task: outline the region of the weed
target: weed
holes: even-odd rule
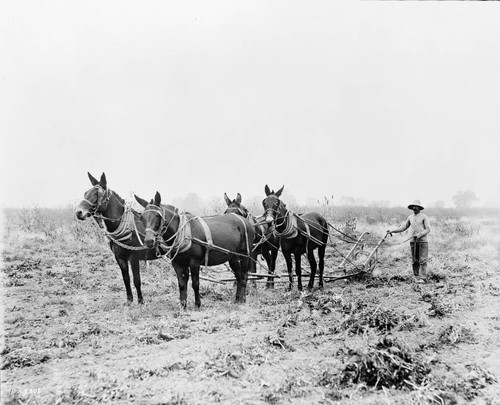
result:
[[[267,361],[267,355],[270,351],[265,346],[257,344],[246,347],[240,344],[232,350],[228,349],[219,349],[205,364],[205,369],[209,370],[212,375],[216,377],[224,377],[241,378],[244,373],[249,366],[259,366],[263,364]]]
[[[428,363],[423,361],[406,345],[395,339],[388,339],[384,338],[375,346],[371,345],[364,350],[348,350],[349,357],[341,373],[340,382],[343,385],[363,383],[376,389],[382,389],[382,387],[400,389],[413,389],[424,384],[431,369]]]
[[[453,313],[453,307],[451,303],[447,301],[444,300],[438,296],[436,297],[431,297],[430,300],[431,306],[428,313],[429,316],[438,317],[443,317]]]
[[[282,329],[278,329],[275,334],[265,336],[265,343],[291,352],[295,351],[295,349],[284,340],[284,333]]]
[[[318,311],[324,315],[330,314],[336,307],[340,307],[344,303],[342,295],[338,295],[328,296],[328,295],[316,297],[313,295],[309,295],[304,297],[304,302],[306,302],[310,310],[313,311],[315,310]]]
[[[490,385],[498,382],[498,378],[486,369],[474,363],[463,365],[454,369],[447,367],[447,370],[441,378],[435,380],[438,386],[443,392],[451,391],[468,401],[471,401],[475,399],[487,385]]]
[[[416,328],[420,328],[424,327],[428,325],[427,319],[425,315],[421,313],[410,315],[403,315],[402,319],[399,325],[394,330],[401,331],[412,331]]]
[[[2,369],[8,369],[30,367],[43,363],[47,362],[50,358],[48,354],[41,352],[36,351],[26,348],[21,348],[23,349],[14,350],[8,353],[5,357],[4,361],[2,365]]]
[[[284,381],[269,388],[262,394],[262,399],[266,402],[272,404],[276,404],[283,401],[286,398],[302,398],[306,396],[309,392],[310,383],[299,376],[294,375],[292,376],[287,376]]]
[[[398,314],[395,310],[389,309],[384,309],[379,306],[374,311],[370,308],[365,308],[359,311],[353,311],[334,329],[337,333],[344,330],[354,334],[363,334],[370,328],[376,329],[379,333],[386,333],[390,331],[402,321],[407,320],[410,316]]]
[[[447,325],[439,332],[438,339],[439,343],[445,344],[454,345],[458,343],[477,343],[477,337],[472,329],[463,325]]]
[[[177,394],[176,395],[171,397],[171,398],[166,401],[161,403],[161,405],[187,405],[188,403],[184,396],[185,395]]]

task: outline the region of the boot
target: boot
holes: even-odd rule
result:
[[[419,276],[419,272],[420,266],[418,262],[414,263],[412,263],[413,273],[415,277],[418,277]]]
[[[419,277],[424,280],[428,279],[427,278],[427,263],[422,263],[420,266],[420,270]]]

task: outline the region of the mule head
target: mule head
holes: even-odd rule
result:
[[[84,198],[78,205],[75,212],[76,217],[80,220],[83,220],[97,213],[104,211],[110,198],[110,191],[107,187],[107,182],[105,174],[103,172],[99,181],[93,177],[89,172],[88,174],[92,187],[84,193]]]
[[[262,202],[265,212],[264,214],[266,223],[271,223],[276,221],[277,217],[283,216],[286,211],[286,207],[284,203],[279,199],[284,188],[284,186],[276,192],[273,189],[272,192],[266,184],[265,188],[265,192],[267,197]]]
[[[246,218],[249,214],[249,212],[247,208],[241,204],[242,198],[239,192],[237,195],[236,199],[232,200],[228,198],[227,194],[225,192],[224,197],[225,201],[228,207],[224,213],[224,214],[233,213],[238,214]]]
[[[140,217],[145,229],[145,235],[144,242],[149,249],[156,247],[157,239],[165,221],[164,216],[164,211],[161,205],[161,195],[157,191],[154,198],[149,203],[145,200],[135,195],[134,196],[138,203],[145,208]]]

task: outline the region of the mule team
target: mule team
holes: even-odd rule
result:
[[[181,307],[185,308],[187,303],[187,285],[191,274],[196,308],[201,305],[199,290],[199,274],[201,265],[212,266],[228,262],[236,278],[236,303],[244,303],[246,299],[246,287],[248,275],[256,271],[257,255],[262,255],[266,261],[270,274],[274,273],[278,251],[280,246],[287,265],[290,288],[293,283],[292,270],[294,257],[298,288],[302,291],[301,268],[301,256],[306,253],[310,266],[310,277],[307,287],[311,290],[318,269],[319,287],[323,288],[324,255],[328,239],[328,222],[318,213],[295,214],[287,209],[280,197],[284,187],[275,192],[265,186],[266,197],[263,201],[264,215],[255,219],[241,203],[241,194],[234,201],[224,196],[228,208],[222,216],[201,217],[188,213],[182,213],[174,206],[162,203],[160,195],[157,191],[150,203],[138,196],[134,197],[145,210],[141,213],[135,211],[116,193],[108,188],[105,174],[98,180],[88,173],[92,186],[84,195],[76,210],[76,216],[80,221],[92,216],[107,234],[110,247],[121,270],[128,302],[134,301],[130,285],[129,262],[132,271],[138,302],[143,303],[139,266],[139,260],[154,260],[166,255],[170,259],[178,280]],[[319,262],[317,264],[314,254],[314,250],[318,251]],[[274,287],[271,276],[266,286]]]

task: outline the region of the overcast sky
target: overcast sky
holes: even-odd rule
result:
[[[264,194],[265,184],[276,190],[282,186],[302,203],[311,198],[348,196],[391,201],[393,205],[405,205],[418,197],[426,205],[442,199],[450,206],[457,191],[471,189],[478,195],[480,205],[500,205],[500,5],[496,2],[406,2],[252,1],[19,1],[10,0],[0,4],[0,130],[2,147],[1,206],[61,206],[80,200],[90,186],[87,171],[98,177],[105,171],[110,188],[127,198],[132,191],[149,200],[158,189],[166,202],[193,192],[204,198],[242,193],[243,199]]]

